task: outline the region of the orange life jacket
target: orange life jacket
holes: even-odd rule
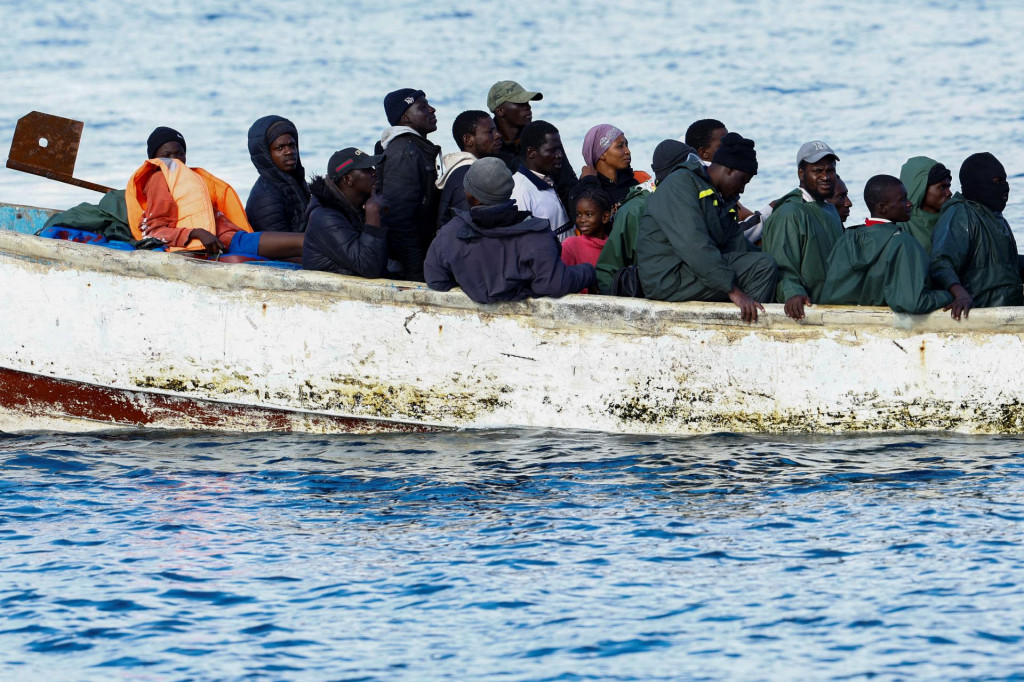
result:
[[[222,213],[232,223],[242,230],[252,232],[239,197],[229,184],[200,168],[190,168],[173,159],[149,159],[134,173],[128,183],[126,198],[129,226],[135,239],[142,239],[147,236],[143,230],[143,219],[147,204],[144,188],[152,174],[158,172],[162,173],[176,205],[178,213],[177,228],[186,230],[203,229],[217,236],[216,213]],[[200,240],[192,240],[184,247],[169,247],[169,250],[204,250]]]

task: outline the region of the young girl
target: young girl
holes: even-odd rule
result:
[[[562,244],[562,260],[567,265],[586,263],[596,266],[598,258],[611,230],[611,199],[607,193],[598,189],[587,189],[579,195],[576,202],[576,235],[568,238]],[[591,293],[587,288],[579,293]],[[597,293],[596,288],[593,293]]]

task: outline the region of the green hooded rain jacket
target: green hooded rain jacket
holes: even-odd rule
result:
[[[753,251],[739,227],[736,218],[735,200],[726,202],[711,184],[704,166],[692,155],[670,174],[647,199],[646,211],[640,221],[636,243],[636,254],[641,284],[647,298],[670,301],[689,301],[707,291],[714,291],[719,300],[728,300],[728,293],[736,286],[737,274],[732,263],[734,256]]]
[[[835,208],[831,203],[805,200],[801,190],[797,188],[781,198],[766,223],[762,237],[762,248],[775,259],[779,269],[779,280],[776,291],[777,302],[784,303],[795,295],[806,295],[814,304],[819,301],[826,276],[828,259],[843,231],[841,221]]]
[[[622,268],[636,263],[636,248],[638,225],[646,210],[647,198],[652,192],[638,185],[631,188],[616,212],[611,233],[598,259],[596,267],[600,294],[610,294],[616,272]]]
[[[900,179],[907,191],[908,198],[913,205],[910,220],[904,223],[898,223],[899,227],[912,236],[921,244],[927,254],[931,253],[932,238],[939,214],[925,211],[921,207],[927,191],[927,181],[930,171],[939,162],[927,157],[919,156],[910,158],[901,168]]]
[[[897,312],[915,314],[929,313],[951,302],[954,297],[947,291],[929,289],[929,257],[914,238],[892,223],[859,226],[847,229],[836,244],[829,259],[828,270],[821,297],[821,304],[834,304],[888,306]]]
[[[958,192],[942,207],[933,237],[930,270],[933,285],[947,290],[954,284],[962,284],[972,296],[976,307],[1017,306],[1024,305],[1016,242],[1006,219],[982,204],[967,199]]]

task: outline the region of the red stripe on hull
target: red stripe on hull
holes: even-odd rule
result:
[[[33,418],[48,419],[81,419],[118,426],[143,427],[158,424],[168,425],[178,423],[177,428],[204,430],[251,431],[301,431],[345,433],[350,432],[426,432],[446,430],[440,427],[402,423],[370,418],[345,417],[256,406],[222,403],[177,396],[111,388],[8,369],[0,367],[0,407],[25,416],[27,423]]]

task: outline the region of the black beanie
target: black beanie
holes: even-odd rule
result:
[[[161,126],[156,128],[150,135],[147,141],[147,158],[154,158],[160,147],[169,142],[176,141],[180,143],[183,150],[186,150],[186,145],[184,137],[180,132],[168,127]]]
[[[384,99],[384,107],[388,122],[393,126],[397,125],[405,111],[420,97],[425,96],[424,91],[407,88],[404,88],[388,93]]]
[[[731,132],[723,136],[719,147],[712,159],[713,163],[756,176],[758,166],[753,141],[742,137],[737,133]]]
[[[265,137],[268,147],[280,136],[286,134],[291,134],[298,142],[298,135],[297,130],[293,123],[287,119],[281,118],[268,126]]]
[[[666,139],[659,143],[654,150],[652,161],[652,169],[655,175],[655,181],[659,183],[678,165],[687,159],[691,153],[696,153],[692,147],[675,139]]]
[[[930,170],[927,178],[926,185],[932,185],[947,180],[952,180],[951,171],[941,163],[936,163]]]

